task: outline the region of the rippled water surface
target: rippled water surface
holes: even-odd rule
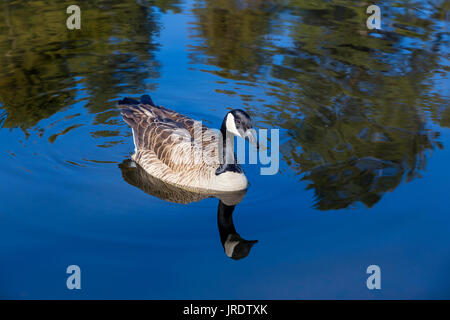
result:
[[[368,1],[251,0],[77,1],[82,13],[81,31],[66,29],[66,9],[73,1],[37,1],[2,1],[0,10],[0,298],[74,298],[230,299],[377,298],[450,298],[450,218],[449,199],[450,175],[449,34],[449,1],[382,1],[382,30],[369,31],[366,26]],[[137,182],[138,169],[128,161],[134,148],[130,129],[122,120],[116,107],[117,100],[126,96],[136,97],[148,92],[157,104],[167,106],[217,129],[228,109],[243,108],[251,115],[257,128],[280,129],[280,171],[277,175],[261,176],[259,165],[244,165],[251,186],[232,214],[214,198],[202,199],[176,192],[179,201],[165,198],[166,188],[153,181],[149,184]],[[246,243],[240,260],[229,259],[220,240],[231,231],[242,239],[259,241]],[[66,289],[66,268],[74,263],[82,269],[82,291]],[[367,290],[367,266],[374,264],[381,266],[382,290]]]

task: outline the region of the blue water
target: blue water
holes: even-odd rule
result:
[[[106,8],[102,1],[96,7],[80,0],[82,12],[86,8],[81,31],[65,30],[65,5],[45,7],[13,3],[0,5],[9,18],[0,23],[1,30],[9,30],[0,42],[2,80],[0,94],[0,299],[446,299],[450,298],[450,211],[448,207],[450,148],[448,52],[444,3],[433,1],[416,1],[417,11],[406,11],[408,1],[395,1],[382,7],[386,33],[365,33],[365,7],[332,0],[329,5],[275,1],[233,1],[168,1],[166,5],[129,1]],[[147,194],[124,180],[120,166],[134,150],[130,130],[114,107],[119,98],[149,93],[155,102],[218,128],[229,108],[245,108],[259,128],[280,129],[280,171],[276,175],[262,176],[259,165],[243,165],[251,185],[243,201],[236,206],[233,216],[234,226],[243,239],[258,240],[247,257],[236,261],[227,257],[220,241],[217,222],[218,199],[212,198],[188,204],[176,204]],[[49,21],[32,42],[27,42],[30,25],[39,25],[33,17],[22,23],[18,16],[40,10]],[[81,290],[68,290],[66,269],[70,264],[81,267]],[[381,266],[381,290],[368,290],[366,268],[371,265]],[[143,35],[139,19],[152,22]],[[383,169],[362,162],[373,158]],[[124,10],[136,19],[121,19]],[[96,11],[104,12],[94,21]],[[229,21],[225,28],[220,21]]]

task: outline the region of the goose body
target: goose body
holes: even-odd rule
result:
[[[233,147],[234,136],[229,137],[229,133],[236,135],[241,131],[245,134],[242,128],[238,129],[235,124],[236,120],[235,116],[229,113],[224,120],[221,131],[209,129],[201,123],[170,109],[155,105],[149,96],[143,96],[140,101],[126,98],[118,103],[123,119],[132,128],[135,150],[132,159],[144,169],[150,175],[167,183],[196,191],[218,191],[223,192],[245,190],[249,184],[242,169],[236,162]],[[239,119],[238,123],[241,128],[246,121]],[[237,110],[238,117],[243,111]],[[221,132],[227,136],[222,139]]]

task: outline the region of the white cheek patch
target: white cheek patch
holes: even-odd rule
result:
[[[133,140],[135,147],[135,153],[137,153],[137,144],[138,146],[137,140],[135,134],[135,130],[133,129],[132,128]]]
[[[235,248],[239,243],[239,241],[231,241],[230,239],[232,235],[230,235],[232,234],[228,235],[227,239],[224,245],[226,255],[231,258],[233,254]]]
[[[233,115],[234,114],[229,113],[227,116],[226,123],[226,127],[228,131],[238,136],[242,137],[238,130],[237,129],[235,123],[235,119]]]

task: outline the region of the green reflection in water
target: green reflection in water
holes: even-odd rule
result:
[[[158,64],[153,57],[158,45],[155,40],[160,28],[150,5],[131,0],[119,1],[85,1],[76,2],[82,9],[82,29],[75,32],[68,31],[65,22],[68,16],[64,10],[74,1],[3,1],[0,5],[2,16],[0,20],[0,50],[2,57],[0,61],[0,68],[2,75],[0,79],[0,98],[7,116],[2,126],[7,128],[20,127],[25,130],[36,125],[41,120],[47,118],[65,107],[75,102],[76,91],[81,87],[88,99],[86,106],[90,112],[97,113],[111,108],[110,101],[123,92],[132,93],[140,93],[153,87],[145,84],[144,79],[159,77]],[[165,9],[174,9],[179,1],[164,1]],[[98,118],[98,122],[107,122],[103,114]]]
[[[240,96],[244,104],[269,127],[286,129],[287,137],[281,147],[284,161],[307,181],[317,196],[316,207],[323,210],[344,208],[356,202],[361,202],[370,207],[377,203],[383,194],[394,189],[404,178],[411,180],[424,170],[428,151],[436,147],[443,148],[438,139],[439,133],[430,129],[430,119],[441,126],[450,126],[448,97],[434,91],[433,80],[437,73],[446,74],[441,63],[448,46],[444,36],[445,13],[449,3],[442,1],[388,1],[382,6],[384,30],[370,33],[365,26],[367,3],[344,1],[203,1],[199,0],[193,12],[196,18],[191,37],[197,41],[192,55],[197,63],[212,64],[220,69],[209,72],[228,79],[254,83],[264,88],[266,103],[253,103],[244,92],[248,89],[241,86]],[[235,95],[228,90],[219,88],[215,91]]]
[[[72,1],[5,1],[0,3],[0,73],[0,125],[5,128],[19,127],[25,131],[77,101],[77,92],[82,90],[87,110],[95,115],[91,137],[98,139],[119,136],[116,111],[112,109],[112,101],[122,95],[132,95],[152,91],[155,87],[155,80],[161,77],[159,64],[155,59],[161,26],[155,9],[194,16],[190,31],[190,57],[200,70],[219,76],[210,91],[220,94],[240,97],[244,106],[266,127],[284,129],[285,134],[281,148],[284,162],[304,179],[315,192],[319,210],[344,208],[359,201],[370,207],[377,203],[384,193],[395,189],[403,180],[416,178],[424,170],[429,150],[443,147],[439,140],[438,127],[450,127],[450,111],[447,94],[435,89],[445,86],[448,75],[448,62],[444,53],[448,52],[448,38],[444,29],[449,1],[385,1],[382,7],[382,31],[370,32],[365,27],[367,2],[341,0],[319,1],[295,0],[194,0],[192,12],[182,12],[182,1],[86,1],[76,1],[82,8],[82,29],[77,33],[67,31],[65,9]],[[77,123],[49,137],[49,143],[58,142],[62,135],[81,126]],[[121,142],[107,141],[98,147],[111,147]]]

